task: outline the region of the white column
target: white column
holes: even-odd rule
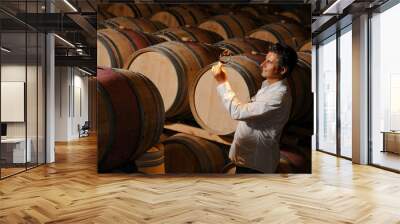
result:
[[[54,142],[55,134],[55,42],[53,34],[50,33],[46,35],[46,97],[46,163],[50,163],[55,162],[55,146]],[[46,1],[46,12],[54,12],[54,6],[50,1]]]
[[[352,68],[353,72],[352,85],[352,93],[353,97],[352,104],[352,159],[354,163],[363,164],[368,164],[368,75],[368,21],[368,15],[363,15],[353,20],[352,29],[353,32],[352,37],[352,53],[353,51],[352,60],[353,64]]]
[[[46,82],[47,88],[46,97],[47,97],[46,101],[47,105],[46,112],[47,117],[46,118],[46,146],[47,144],[46,153],[46,163],[51,163],[55,161],[55,147],[54,143],[55,129],[55,68],[55,58],[54,47],[55,49],[54,34],[47,34],[46,39],[46,45],[47,49],[46,56],[47,65],[46,70]]]

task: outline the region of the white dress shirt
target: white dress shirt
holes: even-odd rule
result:
[[[267,81],[264,81],[261,88],[256,95],[251,98],[250,102],[241,102],[231,88],[229,82],[225,82],[217,86],[217,90],[222,100],[225,107],[228,111],[232,119],[239,121],[229,153],[229,157],[236,165],[253,169],[266,173],[274,173],[279,163],[280,155],[279,143],[282,130],[289,118],[291,109],[292,99],[286,78],[270,85]]]

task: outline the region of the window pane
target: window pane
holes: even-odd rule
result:
[[[332,37],[332,40],[320,46],[318,50],[318,106],[318,148],[327,152],[336,153],[336,42],[335,37]]]
[[[341,35],[340,40],[340,70],[341,68],[340,77],[340,116],[341,138],[340,136],[341,144],[341,155],[347,157],[352,158],[352,34],[351,30]]]
[[[392,27],[397,27],[400,20],[400,5],[397,5],[392,8],[380,14],[374,15],[371,20],[372,30],[372,43],[371,56],[372,62],[371,87],[372,98],[371,96],[372,146],[372,163],[387,167],[394,169],[400,170],[400,155],[395,153],[400,153],[400,133],[388,133],[385,140],[383,132],[400,131],[400,107],[399,103],[400,87],[400,71],[398,51],[400,53],[399,32]],[[384,146],[385,141],[386,147]]]

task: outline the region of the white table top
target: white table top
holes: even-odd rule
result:
[[[7,138],[5,139],[1,139],[1,143],[17,143],[24,142],[25,140],[25,138]],[[27,140],[30,141],[29,137]]]

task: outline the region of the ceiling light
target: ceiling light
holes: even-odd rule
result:
[[[10,53],[12,51],[6,48],[2,47],[0,48],[2,52],[3,51],[7,53]]]
[[[67,1],[69,0],[62,0],[66,3],[64,4],[67,4],[73,11],[78,12],[78,10],[69,2]]]
[[[84,73],[91,76],[92,74],[87,71],[84,70],[78,67],[78,71],[79,70]]]
[[[74,48],[75,48],[75,45],[74,45],[70,42],[60,36],[56,34],[53,35],[68,45]]]
[[[322,14],[342,14],[344,9],[354,2],[356,0],[337,0],[325,10],[324,11]]]

